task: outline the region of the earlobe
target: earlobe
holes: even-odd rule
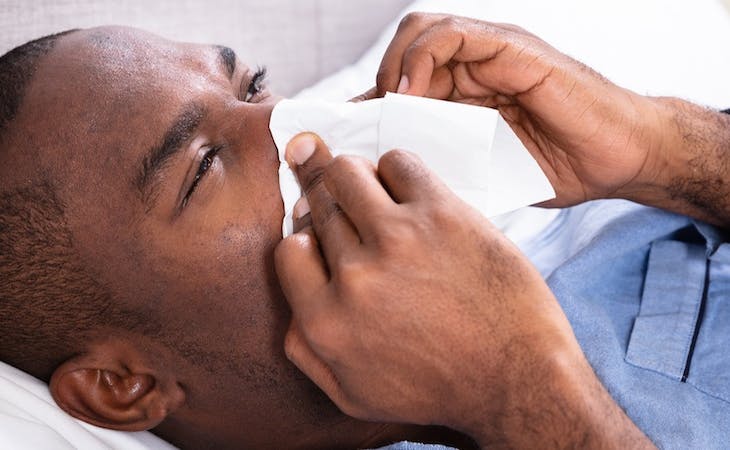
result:
[[[184,402],[184,393],[176,383],[162,382],[152,375],[143,373],[136,373],[120,365],[104,365],[90,357],[82,355],[73,358],[65,362],[54,371],[50,384],[51,393],[58,406],[74,417],[97,426],[125,431],[140,431],[152,429],[160,423]]]

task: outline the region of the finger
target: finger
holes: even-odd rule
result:
[[[282,240],[277,246],[274,253],[275,270],[283,292],[294,314],[305,319],[309,318],[328,305],[327,298],[323,295],[329,282],[329,274],[312,229],[308,227],[301,232],[295,233]]]
[[[293,210],[293,229],[295,233],[300,231],[307,227],[311,227],[312,223],[309,204],[306,197],[301,197],[295,204]]]
[[[285,337],[285,353],[288,359],[294,364],[337,404],[340,404],[344,398],[338,379],[334,373],[330,368],[312,349],[306,340],[295,319],[291,323],[288,331]]]
[[[399,203],[408,203],[426,200],[431,201],[442,197],[450,192],[443,182],[429,169],[425,165],[419,157],[412,153],[401,150],[391,150],[380,158],[378,166],[378,173],[383,183],[387,188],[394,200]]]
[[[294,137],[287,146],[286,157],[295,174],[306,197],[311,211],[311,220],[324,256],[327,261],[333,264],[337,262],[343,254],[360,244],[360,239],[350,221],[342,212],[339,206],[324,185],[323,178],[324,169],[332,162],[332,157],[326,145],[315,135],[311,133],[303,133]]]
[[[454,59],[469,39],[465,33],[464,27],[458,25],[458,18],[448,17],[438,22],[418,36],[403,53],[402,70],[402,75],[409,80],[409,88],[408,93],[412,95],[424,95],[429,89],[435,71]]]
[[[455,80],[465,80],[465,86],[455,85],[462,97],[502,94],[515,95],[528,91],[541,82],[556,65],[556,57],[561,54],[534,36],[514,26],[483,22],[472,19],[450,16],[441,20],[420,35],[403,52],[402,75],[409,80],[409,95],[423,95],[429,90],[435,70],[448,64],[454,66]],[[471,63],[479,64],[478,69],[467,65]]]
[[[428,89],[424,95],[425,97],[439,99],[447,99],[453,96],[454,88],[454,81],[451,69],[445,65],[434,70]]]
[[[379,218],[390,209],[396,205],[379,180],[375,164],[363,158],[352,156],[338,156],[327,168],[324,175],[325,184],[327,188],[357,230],[361,240],[366,243],[381,224]]]
[[[359,102],[368,100],[373,99],[378,97],[378,90],[376,86],[374,86],[365,92],[349,100],[349,102],[357,103]]]
[[[403,18],[393,39],[390,43],[385,52],[376,78],[377,96],[383,96],[387,91],[405,93],[408,89],[408,79],[401,80],[403,55],[406,50],[412,43],[419,36],[434,23],[442,19],[444,15],[417,13],[410,13]]]

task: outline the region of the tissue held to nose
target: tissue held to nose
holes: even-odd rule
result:
[[[460,197],[489,217],[553,197],[554,193],[545,176],[523,147],[512,140],[511,145],[502,145],[496,155],[491,154],[499,117],[497,111],[488,108],[411,96],[388,93],[384,98],[355,103],[341,103],[312,100],[283,100],[274,107],[270,122],[270,128],[280,158],[279,181],[285,212],[282,228],[284,238],[293,232],[292,216],[294,205],[302,195],[295,176],[284,159],[287,144],[295,135],[306,131],[317,133],[329,147],[334,157],[343,154],[360,156],[375,162],[387,151],[397,148],[414,152]],[[501,174],[490,182],[490,172],[496,169],[503,170],[505,165],[514,172],[509,177]],[[531,178],[528,183],[518,186],[508,186],[521,177]],[[505,200],[504,195],[496,196],[499,191],[513,193],[517,187],[517,195]]]

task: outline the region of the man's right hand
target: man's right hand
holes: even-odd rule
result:
[[[452,16],[412,13],[403,20],[383,59],[377,78],[377,85],[366,97],[380,96],[391,91],[488,106],[497,108],[543,169],[556,191],[558,197],[544,206],[567,206],[598,198],[619,197],[630,198],[633,192],[651,190],[663,165],[661,161],[663,111],[653,99],[641,96],[613,84],[591,69],[563,54],[528,32],[512,25],[496,24]]]

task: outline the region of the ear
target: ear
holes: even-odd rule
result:
[[[75,418],[97,426],[124,431],[142,431],[154,428],[185,402],[185,395],[178,383],[173,380],[157,377],[143,369],[133,370],[105,352],[100,359],[96,354],[85,354],[74,357],[65,362],[54,371],[50,383],[50,391],[58,406]]]

